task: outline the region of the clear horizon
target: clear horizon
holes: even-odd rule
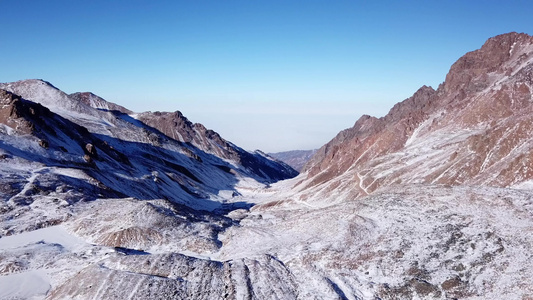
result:
[[[467,52],[479,49],[489,37],[513,31],[533,34],[533,24],[530,20],[533,4],[527,1],[461,1],[430,2],[422,1],[385,1],[368,3],[357,1],[156,1],[35,1],[23,0],[2,2],[6,16],[0,20],[4,43],[0,51],[2,67],[0,82],[37,78],[46,80],[67,93],[90,91],[109,101],[122,105],[134,111],[180,111],[189,119],[216,131],[226,139],[247,150],[259,149],[270,152],[319,148],[333,138],[339,131],[352,126],[361,115],[367,114],[379,117],[385,115],[394,104],[408,98],[423,85],[438,87],[455,61]]]

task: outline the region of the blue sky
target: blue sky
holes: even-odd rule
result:
[[[91,91],[110,101],[123,105],[135,111],[182,111],[191,121],[202,123],[241,147],[251,150],[277,151],[318,148],[335,136],[341,130],[351,126],[363,113],[381,117],[396,103],[410,96],[422,85],[438,86],[444,79],[452,63],[465,53],[477,49],[491,36],[513,31],[533,34],[533,5],[528,1],[293,1],[201,1],[55,1],[1,1],[3,16],[0,20],[1,39],[0,56],[0,83],[31,78],[43,78],[66,92]]]

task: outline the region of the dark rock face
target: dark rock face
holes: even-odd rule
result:
[[[0,109],[0,123],[5,124],[10,127],[18,133],[23,134],[30,134],[34,132],[36,125],[39,126],[45,123],[44,119],[51,116],[51,112],[46,108],[41,105],[26,101],[19,96],[5,90],[0,89],[0,105],[3,105]],[[48,131],[53,132],[52,128],[47,128]]]
[[[96,149],[94,145],[90,143],[88,143],[85,145],[85,149],[88,155],[92,157],[97,157],[97,153]]]
[[[45,140],[39,140],[39,145],[44,148],[47,149],[49,147],[49,143]]]

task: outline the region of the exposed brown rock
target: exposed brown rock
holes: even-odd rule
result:
[[[167,136],[174,139],[185,143],[189,143],[209,153],[228,159],[239,159],[239,153],[225,140],[217,133],[204,127],[202,124],[190,122],[181,112],[177,111],[172,113],[168,112],[150,112],[139,114],[138,119],[147,125],[152,127],[158,130]]]
[[[4,124],[10,127],[16,131],[22,134],[28,134],[32,132],[33,128],[32,123],[28,121],[23,118],[22,101],[20,97],[8,91],[0,89],[0,123]]]
[[[526,34],[513,32],[501,35],[488,39],[481,49],[467,53],[456,62],[452,66],[443,85],[444,92],[449,94],[456,95],[461,92],[461,99],[476,92],[480,92],[490,84],[487,74],[493,72],[505,75],[508,70],[504,68],[504,63],[508,61],[511,57],[511,47],[517,43],[524,44],[532,42],[532,37]]]
[[[340,190],[354,190],[357,196],[363,196],[374,191],[382,186],[409,182],[451,184],[485,184],[502,187],[513,185],[533,178],[533,159],[529,153],[533,153],[533,139],[530,134],[533,129],[533,106],[531,91],[533,84],[533,37],[525,34],[511,33],[491,38],[478,50],[467,53],[452,65],[444,83],[436,90],[424,85],[411,97],[395,105],[386,116],[378,118],[363,115],[352,127],[341,132],[331,141],[322,147],[304,169],[308,172],[308,178],[305,182],[307,189],[325,185],[335,186]],[[352,182],[339,178],[346,173],[351,174]],[[439,159],[437,153],[448,153],[445,158]],[[411,143],[419,143],[417,148],[409,147]],[[426,146],[422,141],[427,140]]]
[[[92,157],[87,154],[86,153],[83,157],[84,160],[88,163],[92,163],[93,161]]]

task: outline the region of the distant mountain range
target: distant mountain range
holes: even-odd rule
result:
[[[290,166],[297,171],[301,171],[305,164],[310,160],[312,156],[316,153],[317,149],[311,150],[297,150],[281,152],[273,153],[268,153],[270,156],[282,161]]]
[[[395,105],[385,117],[377,118],[365,115],[318,150],[279,153],[247,152],[200,125],[190,122],[179,112],[157,112],[135,113],[90,93],[66,94],[43,80],[27,80],[0,84],[0,244],[0,299],[462,299],[529,299],[533,293],[533,159],[533,37],[526,34],[508,33],[491,38],[479,49],[466,54],[453,64],[443,83],[436,89],[424,85],[411,97]]]

